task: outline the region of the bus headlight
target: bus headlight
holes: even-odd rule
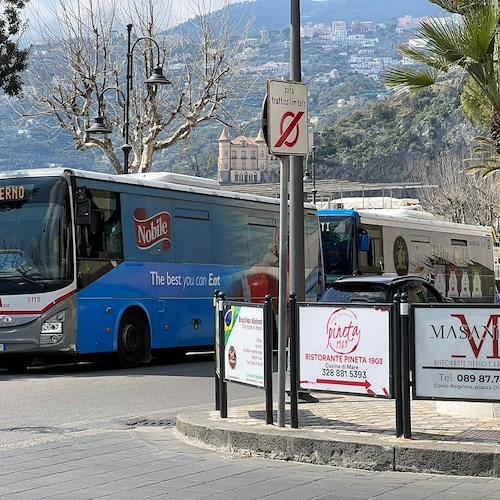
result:
[[[63,337],[63,324],[65,317],[64,311],[61,311],[46,321],[41,325],[40,338],[40,345],[46,345],[55,344],[61,341]]]

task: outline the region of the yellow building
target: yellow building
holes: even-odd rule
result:
[[[221,183],[242,184],[248,184],[264,182],[276,182],[279,178],[279,169],[280,163],[278,158],[270,154],[267,147],[262,130],[260,130],[256,138],[252,139],[242,136],[231,139],[226,126],[219,137],[219,148],[217,180]]]

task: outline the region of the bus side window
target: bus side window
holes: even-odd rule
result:
[[[77,225],[78,254],[80,258],[101,259],[123,259],[123,240],[121,218],[120,198],[118,193],[99,190],[87,190],[87,196],[91,203],[91,211],[88,224]]]
[[[121,225],[120,221],[116,221],[116,222],[106,228],[106,250],[110,252],[114,258],[123,258],[123,238]]]
[[[111,193],[109,194],[115,196],[115,209],[106,215],[109,215],[104,222],[105,244],[104,252],[111,258],[118,259],[123,259],[123,237],[121,219],[121,210],[119,200],[119,195],[115,193]]]
[[[104,217],[101,211],[92,210],[91,215],[90,231],[88,243],[89,243],[87,254],[90,258],[98,258],[103,250],[104,245],[103,238],[104,226],[103,221]]]

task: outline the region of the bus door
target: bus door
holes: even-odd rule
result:
[[[78,185],[76,208],[76,230],[78,282],[80,288],[78,301],[77,350],[81,353],[109,352],[113,350],[115,325],[117,324],[121,301],[126,291],[130,276],[124,272],[122,265],[124,260],[120,198],[119,193],[100,189],[88,188]],[[87,181],[79,179],[77,183],[81,184]]]
[[[381,274],[386,271],[385,267],[384,252],[384,247],[382,235],[382,227],[368,224],[362,224],[360,228],[368,234],[369,242],[368,250],[365,252],[360,252],[360,256],[361,272],[365,274]]]

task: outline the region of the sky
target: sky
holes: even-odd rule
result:
[[[153,0],[157,7],[164,9],[167,7],[175,11],[177,16],[181,19],[187,19],[192,13],[195,5],[203,3],[206,9],[210,11],[219,9],[226,3],[232,3],[232,0]],[[64,0],[30,0],[28,6],[28,10],[35,11],[44,17],[50,17],[50,11],[57,7],[62,3],[71,4],[75,5],[78,1]],[[93,0],[94,5],[105,3],[115,4],[117,0]],[[87,4],[92,0],[80,0],[80,3]]]
[[[125,12],[129,11],[134,4],[134,0],[36,0],[30,0],[24,12],[25,17],[29,22],[28,38],[35,39],[40,31],[40,26],[47,24],[53,28],[55,25],[55,11],[61,11],[62,5],[69,6],[72,10],[76,9],[78,5],[87,6],[91,4],[95,6],[108,4],[110,5],[121,4],[125,5]],[[175,25],[185,21],[196,14],[200,13],[200,5],[204,13],[205,12],[216,10],[222,7],[226,4],[235,2],[233,0],[135,0],[139,4],[143,4],[148,1],[152,2],[155,11],[165,19],[165,24],[170,24]]]

